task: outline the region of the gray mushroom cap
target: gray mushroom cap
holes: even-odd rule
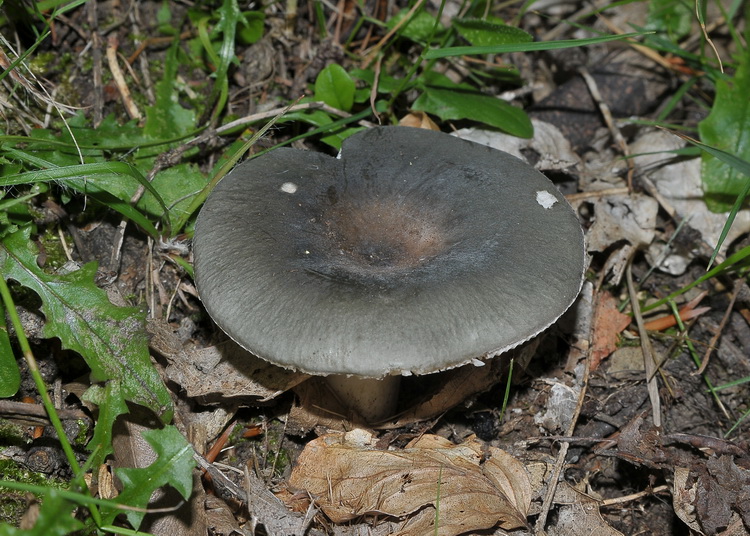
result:
[[[527,341],[555,322],[577,297],[584,274],[584,239],[576,215],[559,191],[546,177],[512,155],[437,132],[405,127],[379,127],[359,132],[347,139],[338,158],[283,147],[239,165],[220,182],[209,197],[195,223],[194,264],[197,289],[211,317],[233,339],[255,355],[278,365],[308,373],[381,377],[387,374],[425,374],[461,365],[476,359],[500,354]]]

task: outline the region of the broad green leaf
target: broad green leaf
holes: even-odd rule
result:
[[[707,118],[699,123],[699,134],[703,143],[736,156],[741,160],[750,161],[750,85],[750,47],[739,57],[740,63],[733,78],[717,80],[716,95],[712,109]],[[702,159],[702,180],[706,203],[709,209],[718,212],[728,211],[744,187],[747,177],[738,169],[708,153],[704,153]]]
[[[401,27],[398,34],[418,43],[426,43],[431,37],[436,21],[435,17],[423,10],[418,10],[405,25]],[[387,27],[391,31],[408,13],[409,9],[403,9],[388,20]],[[440,23],[436,31],[438,35],[445,29]]]
[[[185,216],[185,211],[189,206],[193,196],[200,192],[206,185],[208,180],[196,165],[189,163],[183,163],[163,170],[157,174],[151,184],[153,188],[161,193],[161,198],[166,205],[170,216],[170,221],[176,221]],[[152,214],[156,215],[162,212],[159,202],[150,192],[146,192],[138,203],[137,208],[147,214]]]
[[[258,41],[263,37],[265,14],[260,11],[248,11],[242,13],[242,19],[241,17],[237,36],[239,41],[244,45],[250,45]]]
[[[485,46],[498,45],[512,43],[522,43],[534,41],[532,35],[519,28],[505,24],[498,19],[488,19],[465,18],[463,19],[457,19],[452,22],[452,26],[457,29],[461,36],[475,46]]]
[[[354,82],[344,68],[337,64],[330,64],[319,73],[316,79],[314,87],[315,100],[319,100],[324,102],[334,108],[345,111],[350,111],[353,105],[355,86]]]
[[[468,119],[486,124],[518,137],[529,138],[533,135],[533,127],[530,120],[524,111],[511,105],[503,100],[473,91],[440,88],[432,86],[426,86],[423,92],[412,105],[412,109],[436,115],[445,121],[450,120]]]
[[[107,381],[106,386],[93,385],[83,395],[83,400],[96,404],[99,408],[99,413],[96,422],[93,436],[86,448],[93,453],[87,462],[88,467],[97,468],[113,450],[112,441],[112,433],[114,422],[118,416],[129,412],[122,390],[120,382],[116,380]]]
[[[147,468],[117,468],[115,472],[123,484],[123,491],[117,498],[118,503],[145,508],[155,490],[169,484],[179,492],[186,501],[192,493],[193,481],[192,469],[196,466],[193,457],[193,448],[174,426],[169,425],[161,429],[150,430],[143,432],[143,438],[152,446],[158,458]],[[129,522],[137,529],[145,514],[131,511],[126,514]],[[105,523],[110,523],[119,512],[104,513]]]
[[[672,41],[677,42],[690,33],[695,15],[693,9],[693,2],[689,3],[683,0],[650,0],[648,3],[647,29],[666,33]]]
[[[83,523],[74,517],[75,504],[62,497],[60,491],[54,488],[49,488],[45,494],[37,517],[32,528],[24,530],[2,524],[0,526],[0,536],[66,536],[84,528]]]
[[[15,395],[19,388],[21,380],[18,366],[15,358],[6,324],[6,316],[4,306],[0,300],[0,398],[6,398]]]
[[[78,270],[64,275],[51,275],[44,272],[36,263],[37,250],[30,238],[30,227],[3,238],[0,244],[0,271],[3,275],[34,291],[42,301],[42,310],[46,320],[43,330],[43,337],[60,339],[63,347],[79,353],[87,363],[96,381],[119,379],[126,399],[150,408],[166,423],[172,418],[172,402],[168,392],[150,359],[145,328],[145,314],[139,308],[114,306],[108,299],[106,293],[95,285],[96,264],[91,262]]]

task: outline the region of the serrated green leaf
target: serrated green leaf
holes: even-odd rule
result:
[[[322,101],[334,108],[345,111],[350,111],[353,105],[355,87],[355,83],[343,67],[337,64],[330,64],[319,73],[316,79],[314,87],[315,99]]]
[[[6,324],[6,316],[4,306],[0,300],[0,398],[6,398],[15,395],[19,388],[21,380],[18,366],[15,358]]]
[[[193,448],[174,426],[167,426],[162,429],[149,430],[142,433],[143,437],[152,447],[157,455],[157,459],[149,466],[145,468],[124,468],[116,469],[115,473],[123,483],[123,491],[117,498],[119,503],[142,508],[146,507],[151,497],[153,491],[168,484],[177,490],[186,501],[192,493],[193,481],[192,469],[196,466],[193,457]],[[144,516],[143,512],[129,511],[127,515],[128,520],[137,530]],[[104,514],[105,523],[111,523],[118,511]]]
[[[486,124],[518,137],[529,138],[533,135],[533,127],[529,118],[523,110],[515,107],[502,100],[476,92],[456,89],[447,89],[430,86],[426,86],[423,92],[412,105],[412,109],[436,115],[445,121],[450,120],[468,119]]]
[[[108,300],[106,293],[94,284],[96,264],[91,262],[78,270],[65,275],[48,275],[36,263],[37,252],[29,237],[31,229],[27,227],[4,238],[0,245],[0,271],[3,275],[34,291],[40,297],[46,321],[43,330],[44,338],[58,337],[64,348],[78,352],[90,367],[95,380],[119,379],[126,399],[150,408],[166,423],[172,418],[172,404],[170,395],[150,360],[145,325],[145,313],[139,309],[130,307],[117,307]]]
[[[532,35],[519,28],[505,24],[498,19],[487,19],[466,18],[462,19],[457,19],[452,22],[452,26],[457,29],[461,36],[473,45],[478,46],[483,46],[500,45],[512,43],[524,43],[533,41]]]
[[[99,408],[99,412],[94,429],[94,434],[86,448],[93,453],[86,464],[90,467],[98,467],[113,450],[112,439],[112,432],[115,420],[120,415],[129,413],[119,380],[107,381],[106,386],[94,385],[83,394],[83,400],[96,404]]]
[[[711,111],[705,119],[699,123],[699,134],[703,143],[736,156],[741,160],[750,161],[750,85],[750,47],[742,55],[733,79],[717,80],[715,100]],[[743,188],[747,178],[736,168],[708,153],[704,153],[702,159],[702,180],[706,203],[710,210],[720,212],[728,211]]]

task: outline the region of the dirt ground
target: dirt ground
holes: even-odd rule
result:
[[[721,389],[715,396],[707,389],[750,376],[750,297],[741,272],[721,274],[676,299],[679,307],[698,295],[704,312],[693,318],[683,314],[685,329],[653,319],[673,316],[666,307],[644,313],[646,328],[634,319],[630,295],[651,304],[703,276],[722,216],[706,215],[705,205],[680,206],[680,193],[662,186],[671,177],[683,178],[700,167],[697,161],[621,157],[683,145],[669,134],[634,120],[655,120],[685,77],[623,42],[543,52],[507,54],[502,60],[516,66],[523,84],[515,88],[499,80],[484,80],[483,92],[494,95],[513,90],[513,104],[524,107],[535,122],[537,144],[520,143],[492,129],[487,136],[510,152],[513,148],[548,175],[569,199],[586,233],[589,266],[581,296],[561,320],[543,334],[529,363],[515,363],[510,381],[507,355],[482,371],[459,376],[457,371],[411,380],[398,407],[404,414],[353,444],[354,423],[343,414],[312,411],[309,404],[326,404],[318,382],[292,373],[273,380],[284,387],[269,395],[240,372],[198,370],[192,365],[229,344],[205,312],[190,277],[168,255],[192,259],[187,237],[158,245],[129,225],[119,259],[112,261],[120,221],[112,211],[85,209],[82,198],[64,203],[52,192],[40,207],[40,230],[62,227],[73,244],[75,261],[99,261],[101,287],[131,303],[148,307],[153,355],[177,402],[176,422],[206,461],[209,478],[197,478],[195,496],[177,513],[150,514],[141,529],[156,534],[432,534],[434,527],[420,518],[434,516],[435,501],[398,506],[399,516],[369,510],[347,518],[295,485],[316,470],[297,463],[315,440],[321,455],[309,464],[351,458],[359,471],[371,452],[401,452],[415,468],[434,452],[449,448],[433,435],[457,445],[477,445],[476,479],[501,448],[526,469],[524,484],[511,475],[504,491],[529,496],[527,508],[503,504],[496,518],[521,510],[523,523],[457,525],[434,533],[588,535],[750,534],[750,461],[746,415],[750,406],[747,383]],[[355,32],[356,8],[343,0],[336,7],[353,15],[336,19],[327,2],[321,9],[330,17],[328,37],[319,37],[313,3],[300,5],[295,20],[288,21],[281,5],[267,5],[263,39],[237,50],[240,62],[230,70],[227,112],[242,117],[286,105],[310,89],[320,71],[333,61],[348,70],[362,66],[364,52],[388,31],[367,22]],[[81,107],[92,122],[113,112],[120,121],[128,120],[123,100],[105,71],[103,86],[86,63],[93,26],[107,39],[117,37],[122,56],[136,52],[133,32],[153,36],[159,2],[108,2],[67,12],[35,54],[53,53],[42,74],[58,100]],[[39,335],[44,321],[32,299],[23,305],[24,319],[47,382],[59,393],[61,408],[92,418],[79,398],[89,380],[84,362]],[[63,477],[69,475],[49,428],[41,436],[0,450],[39,474]],[[572,4],[529,12],[520,25],[540,40],[575,38],[577,29],[560,22],[584,7]],[[693,127],[706,115],[700,81],[689,99],[680,100],[663,122]],[[206,173],[233,138],[210,135],[192,158]],[[295,121],[276,125],[251,151],[274,146],[312,127]],[[645,4],[633,3],[608,12],[608,22],[621,28],[644,14]],[[132,67],[139,72],[163,60],[168,42],[152,41]],[[483,126],[467,120],[437,121],[441,130],[470,137]],[[719,260],[745,247],[747,229],[738,224]],[[408,92],[394,104],[391,119],[408,117],[415,94]],[[383,20],[403,6],[369,3],[363,8]],[[183,64],[179,83],[189,86],[207,73]],[[336,153],[315,137],[293,143],[295,148]],[[143,457],[135,439],[120,445],[121,459]],[[726,28],[714,29],[719,48],[730,46]],[[475,501],[465,489],[457,495],[458,511]],[[19,396],[36,397],[32,381],[26,376]],[[443,522],[461,519],[445,499]],[[228,429],[221,452],[209,457],[209,450]],[[549,142],[538,141],[547,123],[556,127]],[[415,56],[416,47],[398,42],[399,54]],[[362,475],[362,498],[377,479]],[[324,454],[331,441],[352,451]],[[612,113],[616,125],[607,127],[602,104]],[[510,20],[518,9],[511,6],[499,12]],[[699,367],[709,349],[713,350],[704,372]],[[134,411],[127,426],[142,426]],[[187,9],[188,3],[174,3],[174,13]],[[606,30],[603,19],[586,22]],[[420,450],[424,437],[435,443]],[[136,91],[147,92],[145,79]],[[651,358],[656,372],[643,363]]]

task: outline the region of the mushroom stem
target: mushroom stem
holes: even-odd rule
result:
[[[365,378],[342,375],[331,375],[326,377],[327,383],[339,399],[342,404],[351,409],[368,423],[376,423],[394,415],[397,405],[401,376],[397,375],[387,376],[381,379]]]

